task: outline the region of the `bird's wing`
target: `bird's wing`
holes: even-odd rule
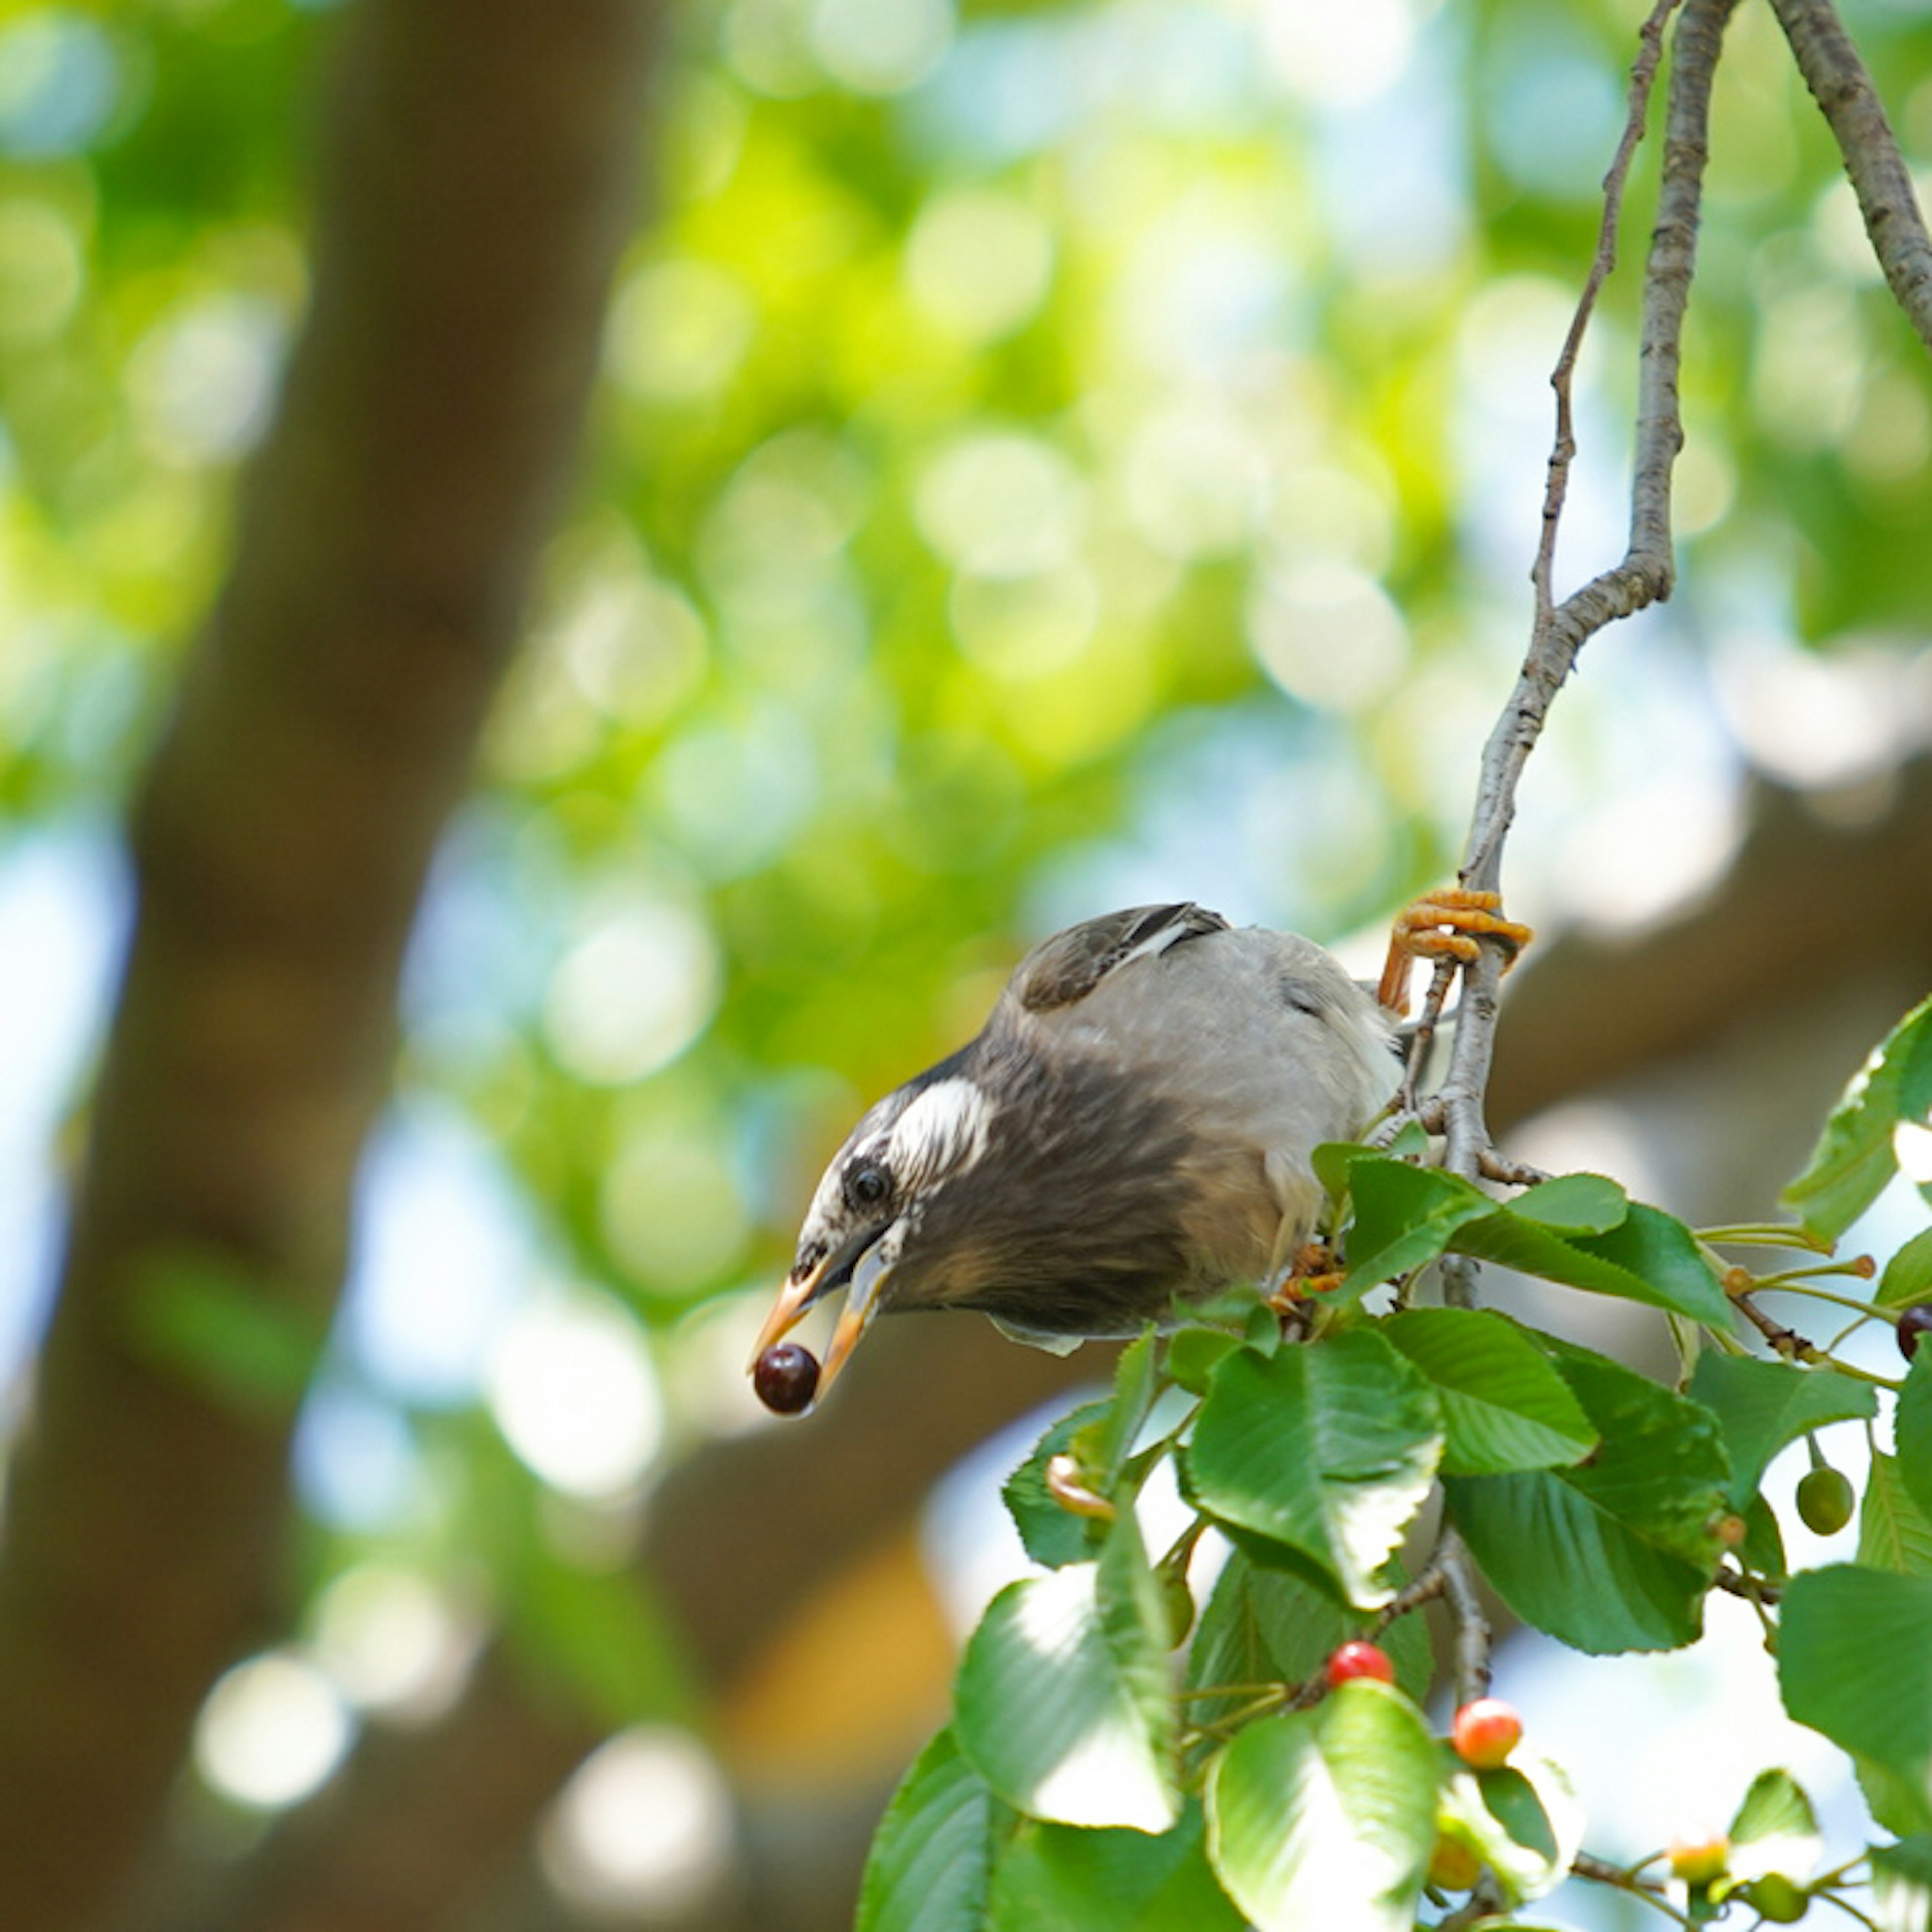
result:
[[[1106,976],[1133,960],[1157,954],[1189,939],[1230,928],[1223,916],[1190,902],[1130,908],[1075,925],[1044,942],[1023,961],[1014,976],[1011,989],[1024,1010],[1040,1013],[1072,1004],[1088,995]]]

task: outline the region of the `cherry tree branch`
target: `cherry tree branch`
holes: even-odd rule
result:
[[[1682,326],[1693,274],[1712,83],[1724,28],[1736,0],[1687,0],[1673,41],[1676,58],[1666,108],[1663,177],[1643,286],[1637,415],[1629,541],[1624,558],[1558,604],[1552,588],[1556,546],[1575,449],[1572,394],[1575,367],[1601,290],[1614,267],[1624,188],[1647,119],[1667,23],[1679,0],[1657,0],[1640,32],[1622,135],[1605,179],[1603,214],[1593,260],[1551,380],[1557,415],[1538,546],[1532,573],[1534,610],[1530,647],[1516,686],[1486,742],[1460,883],[1477,890],[1499,890],[1502,851],[1522,770],[1583,643],[1610,622],[1668,596],[1675,581],[1670,525],[1670,472],[1683,440],[1678,391]],[[1505,956],[1500,946],[1485,944],[1462,972],[1461,1000],[1448,1071],[1437,1097],[1448,1168],[1474,1179],[1492,1153],[1484,1112]],[[1456,1694],[1460,1702],[1482,1694],[1488,1684],[1490,1632],[1481,1612],[1468,1554],[1453,1529],[1444,1532],[1436,1552],[1455,1625]],[[1451,1306],[1472,1306],[1476,1298],[1476,1264],[1454,1256],[1443,1262],[1444,1298]],[[1444,988],[1438,974],[1424,1023],[1432,1027]]]
[[[1870,238],[1892,292],[1923,341],[1932,349],[1932,242],[1916,197],[1911,178],[1871,79],[1829,0],[1773,0],[1773,7],[1800,70],[1837,140]]]
[[[1643,28],[1631,78],[1625,131],[1606,179],[1604,214],[1594,262],[1552,380],[1557,398],[1557,430],[1550,464],[1540,540],[1532,577],[1536,598],[1531,644],[1519,680],[1486,743],[1460,880],[1464,886],[1491,892],[1499,889],[1502,856],[1522,770],[1582,644],[1612,622],[1667,597],[1675,581],[1670,534],[1670,472],[1684,438],[1677,392],[1682,328],[1691,280],[1708,141],[1710,95],[1723,33],[1736,0],[1686,0],[1674,34],[1659,201],[1643,284],[1637,416],[1629,541],[1624,558],[1556,603],[1550,587],[1574,447],[1570,390],[1576,356],[1602,285],[1613,266],[1623,189],[1645,122],[1666,22],[1678,0],[1658,0]],[[1464,974],[1460,1012],[1442,1100],[1450,1168],[1474,1177],[1490,1144],[1484,1111],[1504,960],[1501,948],[1485,945]]]

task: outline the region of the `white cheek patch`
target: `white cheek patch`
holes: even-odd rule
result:
[[[911,1179],[970,1167],[984,1152],[990,1126],[990,1106],[981,1090],[970,1080],[955,1077],[934,1082],[919,1094],[893,1125],[888,1143],[887,1162],[895,1173]]]

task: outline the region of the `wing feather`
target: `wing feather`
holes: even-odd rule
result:
[[[1136,960],[1157,955],[1190,939],[1229,929],[1229,922],[1220,914],[1191,902],[1131,908],[1076,925],[1043,942],[1023,961],[1013,976],[1012,989],[1022,1009],[1039,1014],[1068,1006],[1088,997],[1106,976]]]

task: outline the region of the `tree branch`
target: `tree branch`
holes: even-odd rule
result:
[[[1710,94],[1723,32],[1736,0],[1687,0],[1675,32],[1658,208],[1645,276],[1630,541],[1624,557],[1556,605],[1550,602],[1549,579],[1573,454],[1568,383],[1582,332],[1614,258],[1616,216],[1655,73],[1659,38],[1674,0],[1657,0],[1633,71],[1627,128],[1606,182],[1606,210],[1595,259],[1554,375],[1558,421],[1533,580],[1538,592],[1531,646],[1516,686],[1486,746],[1460,881],[1474,890],[1499,890],[1502,855],[1523,767],[1582,644],[1610,622],[1668,596],[1674,579],[1670,523],[1670,470],[1683,440],[1677,390],[1682,326],[1690,284],[1707,147]],[[1464,974],[1461,1010],[1442,1096],[1448,1143],[1445,1165],[1473,1178],[1490,1142],[1483,1115],[1503,963],[1500,948],[1486,945]]]
[[[389,1078],[399,962],[435,841],[460,792],[578,435],[610,272],[631,216],[650,9],[632,0],[532,9],[506,0],[367,0],[349,19],[323,176],[314,301],[276,423],[244,488],[235,564],[140,788],[132,829],[139,909],[75,1202],[61,1294],[38,1374],[32,1425],[11,1471],[0,1597],[0,1922],[58,1932],[100,1922],[166,1804],[195,1713],[213,1676],[277,1624],[288,1437],[306,1366],[326,1331],[342,1269],[353,1167]],[[222,1380],[192,1336],[210,1320],[272,1340],[288,1372],[276,1390]]]
[[[1773,0],[1773,6],[1801,72],[1836,138],[1868,231],[1888,284],[1922,341],[1932,349],[1932,246],[1906,165],[1871,79],[1829,0]]]

